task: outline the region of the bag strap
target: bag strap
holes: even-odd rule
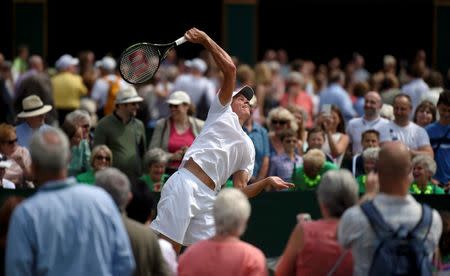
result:
[[[337,270],[347,254],[350,252],[350,249],[347,249],[342,252],[340,256],[334,265],[331,269],[327,274],[327,276],[329,276],[333,275],[336,270]]]
[[[394,232],[391,227],[391,226],[387,224],[376,207],[375,206],[372,199],[371,201],[367,201],[360,205],[360,207],[368,219],[371,226],[375,233],[376,233],[377,237],[383,236],[388,233],[392,233]]]
[[[419,231],[420,231],[426,227],[426,233],[423,238],[423,242],[427,237],[431,227],[432,221],[432,210],[428,205],[424,204],[422,204],[422,214],[420,219],[416,226],[410,231],[411,235],[418,237],[418,235]]]

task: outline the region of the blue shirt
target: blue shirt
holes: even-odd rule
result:
[[[255,150],[255,161],[253,173],[253,176],[257,177],[261,168],[264,157],[269,157],[270,153],[269,148],[269,142],[267,130],[258,123],[253,122],[252,130],[249,134],[248,130],[244,126],[244,130],[248,135],[254,144]]]
[[[443,184],[447,184],[450,180],[450,125],[445,126],[440,124],[438,121],[429,125],[425,128],[430,139],[430,143],[433,149],[434,153],[434,158],[436,162],[437,168],[434,178]]]
[[[301,156],[297,154],[295,154],[295,161],[292,161],[289,156],[285,153],[282,153],[284,154],[272,156],[270,162],[270,166],[269,175],[272,176],[277,176],[284,180],[284,181],[291,182],[294,168],[298,168],[303,166],[303,160]]]
[[[23,122],[23,123],[17,126],[16,127],[16,133],[19,145],[28,149],[29,149],[29,143],[32,136],[32,134],[37,130],[33,130],[26,122]],[[49,125],[45,124],[41,126],[38,130],[43,130],[50,127]]]
[[[117,207],[111,198],[102,188],[85,185],[75,185],[74,178],[61,181],[46,182],[36,193],[17,207],[12,215],[8,234],[5,263],[7,275],[131,275],[136,267],[128,236]]]
[[[353,110],[353,105],[351,99],[349,95],[339,84],[335,83],[331,84],[324,90],[320,94],[320,101],[319,110],[321,110],[324,104],[329,104],[336,105],[341,112],[343,116],[346,123],[351,119],[357,115],[354,109]]]

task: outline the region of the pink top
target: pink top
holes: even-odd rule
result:
[[[303,222],[304,238],[305,243],[303,249],[297,257],[296,270],[296,275],[327,275],[328,273],[333,267],[343,252],[343,248],[337,243],[337,232],[338,220],[332,219],[322,219],[322,220],[307,222]],[[353,261],[351,252],[348,252],[344,259],[333,274],[336,276],[340,275],[344,276],[353,274]]]
[[[173,153],[177,151],[183,147],[188,147],[192,144],[195,139],[195,136],[192,130],[192,127],[189,127],[185,132],[180,134],[176,130],[175,125],[172,121],[170,128],[168,144],[168,151],[169,153]],[[174,168],[179,166],[181,162],[181,161],[177,162],[170,162],[169,167]]]
[[[224,275],[239,276],[264,276],[268,274],[265,257],[261,250],[249,244],[239,240],[222,241],[204,240],[191,245],[179,258],[178,273],[179,276],[190,276],[209,275],[220,276]]]

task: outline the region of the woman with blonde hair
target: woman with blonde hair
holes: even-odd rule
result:
[[[90,157],[90,164],[92,168],[89,170],[76,176],[77,181],[80,183],[93,185],[95,182],[95,173],[103,169],[111,166],[112,162],[112,152],[107,145],[99,145],[93,148],[92,153]]]
[[[284,153],[284,147],[282,142],[280,138],[281,132],[286,129],[291,129],[297,132],[298,128],[297,122],[293,114],[287,109],[283,107],[278,107],[273,109],[269,112],[267,120],[267,124],[269,131],[269,136],[270,156],[278,155]]]

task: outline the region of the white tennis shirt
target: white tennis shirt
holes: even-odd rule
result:
[[[230,103],[224,106],[220,102],[218,97],[215,97],[212,103],[204,126],[201,132],[196,138],[184,156],[181,166],[188,160],[192,158],[214,182],[216,187],[216,191],[220,190],[221,186],[225,184],[227,180],[231,175],[240,170],[245,170],[248,174],[248,181],[252,175],[254,166],[255,156],[255,149],[251,140],[243,130],[239,122],[238,116],[232,111]]]

